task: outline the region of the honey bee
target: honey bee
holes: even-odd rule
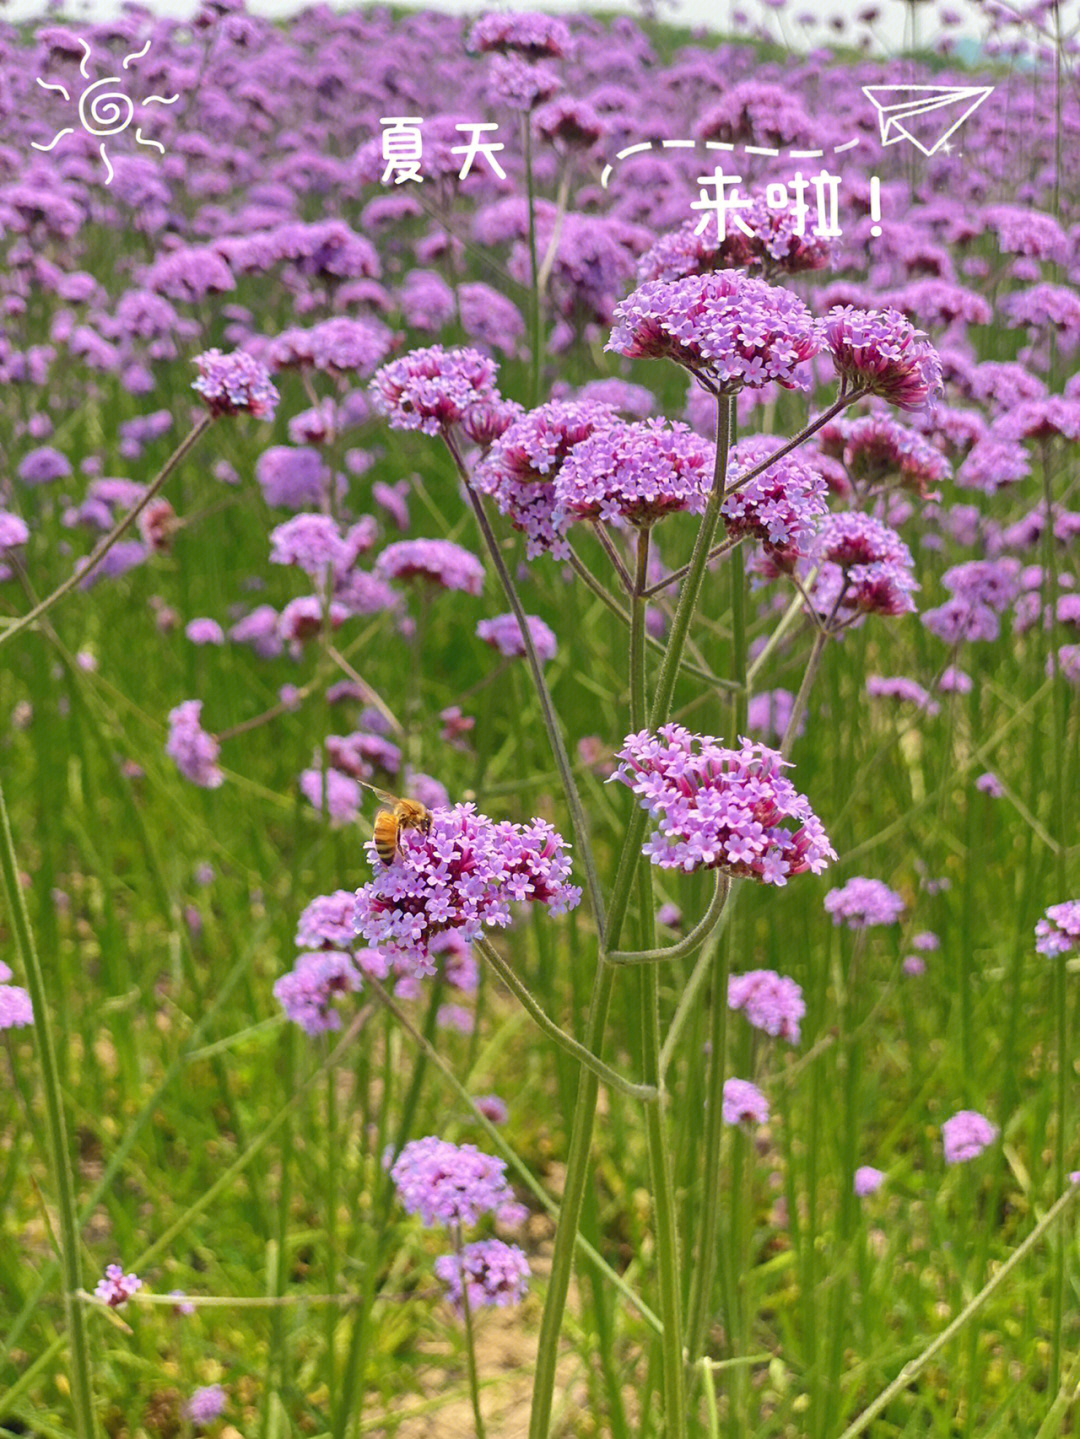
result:
[[[375,816],[373,838],[377,854],[384,865],[390,866],[399,847],[399,838],[402,831],[410,829],[420,830],[425,836],[430,833],[432,818],[430,811],[419,801],[394,796],[374,786],[364,784],[384,803]]]

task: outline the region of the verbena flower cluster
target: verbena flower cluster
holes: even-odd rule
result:
[[[787,763],[774,749],[743,739],[738,749],[727,749],[714,736],[695,735],[679,724],[666,724],[655,735],[646,730],[628,736],[617,756],[621,763],[610,778],[628,785],[658,826],[642,850],[658,867],[685,869],[711,868],[782,887],[793,874],[822,872],[836,855],[818,818],[784,773]]]
[[[742,1010],[750,1024],[774,1037],[780,1037],[795,1045],[799,1042],[801,1022],[806,1012],[802,989],[794,980],[770,970],[755,970],[730,976],[728,990],[728,1005],[733,1010]]]
[[[463,1288],[467,1290],[469,1308],[474,1310],[484,1307],[509,1307],[522,1301],[528,1290],[530,1267],[524,1251],[518,1246],[493,1238],[474,1242],[464,1247],[459,1255],[455,1253],[439,1256],[434,1263],[434,1273],[447,1286],[447,1297],[457,1310],[463,1309]]]
[[[526,653],[525,640],[515,613],[508,613],[479,621],[476,631],[477,636],[506,657],[523,657]],[[533,646],[538,658],[544,663],[555,657],[558,647],[556,636],[547,624],[539,617],[526,615],[525,619]]]
[[[863,877],[855,877],[839,888],[831,890],[825,897],[824,905],[827,913],[832,915],[834,924],[843,924],[852,929],[863,929],[874,926],[895,924],[899,920],[906,907],[902,897],[879,880]]]
[[[416,830],[403,830],[392,864],[384,866],[370,843],[368,849],[376,877],[357,892],[356,925],[361,938],[393,959],[409,960],[421,974],[435,972],[431,952],[432,939],[449,930],[456,930],[469,943],[487,927],[504,927],[511,922],[511,902],[541,904],[557,915],[579,904],[582,891],[568,882],[572,867],[562,839],[546,822],[536,819],[525,825],[494,821],[477,812],[473,804],[462,804],[434,811],[429,835]]]
[[[195,357],[199,375],[191,386],[200,394],[213,416],[249,413],[260,419],[272,419],[280,397],[265,366],[244,351],[237,351],[229,354],[213,349]]]
[[[580,519],[623,520],[638,526],[648,526],[665,515],[682,511],[698,514],[703,510],[712,484],[715,455],[712,447],[686,425],[651,419],[632,424],[618,423],[602,427],[573,448],[554,479],[552,524],[557,533],[569,522]]]
[[[186,779],[204,788],[218,788],[224,781],[224,774],[217,763],[220,752],[220,745],[216,738],[201,727],[202,700],[187,700],[169,712],[169,735],[165,749]]]
[[[827,487],[821,475],[800,461],[795,454],[786,455],[775,461],[756,478],[740,487],[739,476],[759,467],[777,448],[775,441],[763,436],[746,438],[734,446],[731,453],[728,487],[731,491],[720,508],[728,534],[736,539],[748,535],[759,539],[774,562],[783,568],[791,569],[798,558],[808,552],[820,518],[827,513],[826,497]]]
[[[999,1132],[998,1127],[978,1111],[962,1110],[947,1119],[942,1126],[942,1137],[945,1162],[949,1165],[973,1160],[997,1139]]]
[[[458,1145],[432,1136],[407,1142],[390,1168],[390,1174],[403,1207],[409,1213],[418,1215],[426,1226],[442,1225],[449,1228],[472,1227],[483,1217],[515,1201],[505,1174],[505,1161],[483,1153],[471,1144]]]
[[[821,349],[817,325],[804,303],[792,292],[730,269],[671,281],[654,281],[641,286],[615,307],[615,322],[607,348],[630,358],[668,358],[688,369],[709,391],[729,395],[745,387],[759,388],[773,382],[790,389],[806,389],[809,383],[805,363]]]
[[[1044,916],[1035,924],[1036,950],[1041,954],[1051,957],[1065,954],[1080,949],[1080,900],[1070,900],[1049,907]]]

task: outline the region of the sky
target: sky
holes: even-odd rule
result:
[[[774,37],[797,51],[833,38],[828,24],[833,17],[842,17],[851,27],[856,17],[871,7],[880,13],[870,29],[875,54],[886,57],[903,53],[910,42],[911,15],[915,13],[919,43],[928,45],[945,32],[961,42],[959,53],[969,59],[977,50],[976,41],[985,30],[985,7],[1000,0],[942,0],[913,4],[906,0],[788,0],[781,10],[772,9],[764,0],[654,0],[660,17],[681,25],[730,32],[732,11],[742,8],[754,22],[763,22]],[[568,14],[585,9],[640,17],[642,10],[637,0],[555,0],[407,0],[395,0],[411,7],[473,13],[496,9],[537,10]],[[96,21],[112,18],[121,11],[121,0],[56,0],[71,23],[83,17]],[[36,19],[46,13],[48,0],[0,0],[0,17],[12,20]],[[273,17],[286,16],[304,7],[305,0],[246,0],[252,13]],[[198,0],[140,0],[155,13],[187,19],[198,7]],[[1064,33],[1080,32],[1080,0],[1059,0]],[[954,13],[960,21],[944,32],[935,15],[946,10]],[[811,12],[820,20],[814,31],[798,26],[795,16]],[[336,9],[363,9],[362,0],[326,0]],[[1033,0],[1003,0],[1009,8],[1027,8]]]

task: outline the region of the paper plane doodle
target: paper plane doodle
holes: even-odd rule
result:
[[[940,150],[954,133],[996,88],[937,85],[864,85],[863,92],[878,111],[882,143],[888,146],[906,138],[928,158]],[[947,120],[946,128],[940,129],[940,118]]]

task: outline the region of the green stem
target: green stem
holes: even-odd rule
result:
[[[566,1177],[540,1334],[528,1439],[548,1439],[552,1411],[559,1339],[568,1291],[588,1169],[598,1090],[598,1077],[586,1068],[580,1075],[566,1166]],[[718,401],[717,444],[711,529],[708,525],[708,510],[702,521],[691,564],[691,573],[682,587],[678,609],[664,657],[664,668],[671,673],[654,698],[653,725],[666,719],[681,663],[691,616],[700,589],[705,563],[719,516],[718,491],[722,496],[730,431],[729,402],[726,397]],[[627,824],[607,916],[606,934],[601,931],[601,943],[616,948],[622,931],[646,824],[646,812],[636,804]],[[600,1057],[612,995],[614,968],[601,957],[596,971],[585,1039],[586,1048]]]
[[[530,264],[530,334],[531,358],[530,387],[534,406],[540,403],[541,361],[541,327],[540,280],[537,245],[534,179],[532,153],[531,114],[527,110],[522,117],[524,162],[528,201],[528,237]]]
[[[646,1116],[646,1130],[653,1195],[663,1335],[661,1339],[665,1429],[668,1439],[685,1439],[687,1421],[682,1332],[681,1292],[673,1169],[663,1107],[651,1106]],[[632,731],[644,728],[646,721],[646,697],[645,636],[647,572],[650,534],[647,526],[638,533],[636,576],[631,600],[630,717]],[[654,964],[646,964],[637,971],[637,995],[642,1038],[643,1071],[647,1083],[660,1087],[660,1021],[659,974]],[[655,950],[655,916],[650,858],[639,854],[637,862],[640,909],[639,930],[642,954]]]
[[[605,933],[604,905],[597,875],[585,813],[566,749],[561,727],[527,621],[524,609],[487,516],[481,497],[474,487],[469,471],[452,436],[443,435],[463,483],[488,553],[498,575],[504,592],[518,623],[550,743],[562,783],[573,826],[575,840],[581,851],[587,886],[602,943]]]
[[[48,1146],[50,1150],[59,1211],[64,1313],[70,1340],[70,1384],[77,1439],[95,1439],[97,1428],[93,1405],[93,1380],[83,1307],[76,1297],[82,1285],[79,1243],[72,1172],[60,1083],[43,976],[32,933],[23,893],[5,799],[0,786],[0,863],[9,913],[32,1004],[34,1030],[41,1063],[46,1112]]]
[[[610,963],[622,966],[632,966],[677,960],[693,954],[705,941],[716,927],[724,910],[730,887],[730,880],[726,874],[717,871],[713,897],[703,919],[681,940],[670,946],[644,951],[617,951],[608,953],[606,957]]]
[[[565,1031],[545,1012],[524,983],[486,938],[482,934],[475,942],[499,978],[516,997],[539,1028],[586,1067],[594,1072],[602,1082],[632,1098],[654,1103],[659,1100],[659,1091],[655,1086],[628,1081]]]
[[[462,1310],[464,1321],[470,1395],[477,1439],[485,1439],[485,1431],[480,1403],[479,1382],[473,1318],[468,1286],[468,1278],[465,1267],[464,1252],[459,1226],[455,1234],[455,1238],[462,1295]]]

